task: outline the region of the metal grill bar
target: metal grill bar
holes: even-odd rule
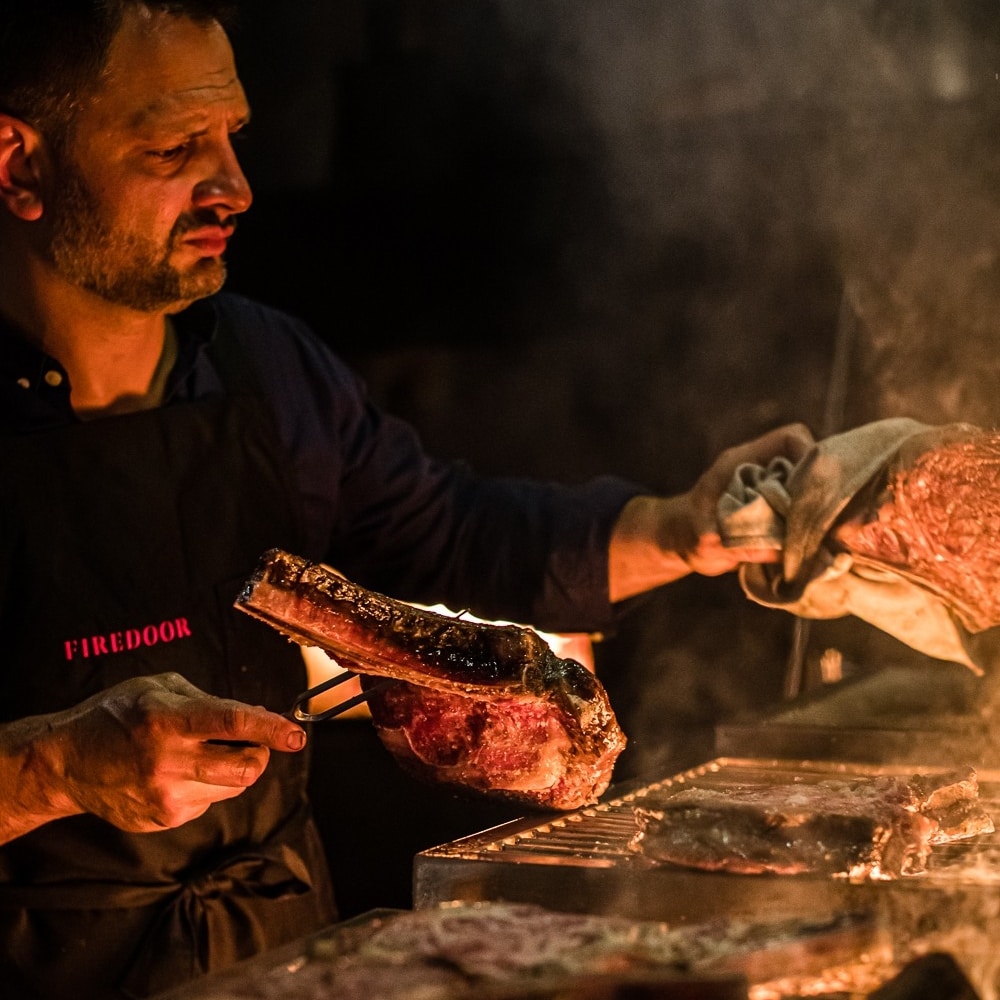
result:
[[[941,768],[895,765],[869,765],[838,762],[741,759],[720,758],[670,778],[638,787],[602,803],[537,825],[525,825],[523,821],[424,851],[416,857],[415,881],[430,890],[435,899],[462,898],[460,889],[449,897],[449,884],[464,885],[463,863],[471,870],[479,862],[496,866],[497,872],[488,879],[503,894],[505,871],[513,871],[513,866],[531,865],[541,893],[548,882],[557,883],[555,869],[614,869],[621,876],[612,880],[616,892],[625,881],[631,893],[643,893],[641,873],[657,869],[658,881],[649,883],[649,892],[662,892],[665,881],[703,880],[706,893],[712,880],[733,879],[731,875],[680,871],[648,860],[628,847],[637,829],[633,809],[649,794],[677,786],[731,786],[735,784],[782,784],[797,781],[860,778],[889,774],[904,776],[921,771],[931,774]],[[1000,833],[935,847],[926,873],[899,881],[942,887],[950,884],[983,886],[1000,882]],[[1000,774],[979,774],[983,807],[1000,821]],[[795,876],[797,884],[842,881],[830,876]],[[759,892],[761,876],[744,876]]]

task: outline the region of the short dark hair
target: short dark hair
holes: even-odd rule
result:
[[[105,66],[111,43],[128,9],[141,8],[187,17],[198,22],[217,21],[230,30],[235,23],[236,5],[232,0],[0,0],[0,110],[24,120],[47,133],[54,142],[66,136],[81,102],[93,88]]]

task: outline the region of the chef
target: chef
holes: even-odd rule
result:
[[[331,923],[336,910],[305,794],[306,733],[282,715],[306,680],[298,651],[266,627],[231,609],[236,593],[264,550],[274,546],[333,563],[358,582],[401,598],[468,607],[487,617],[529,621],[551,629],[594,629],[613,621],[615,602],[694,571],[715,574],[774,553],[723,549],[715,532],[714,505],[737,463],[801,456],[810,438],[801,426],[783,428],[724,454],[688,494],[662,499],[612,477],[575,487],[485,479],[425,456],[412,429],[371,405],[358,379],[302,323],[253,302],[223,294],[224,252],[252,195],[232,147],[250,115],[226,33],[224,5],[207,1],[6,0],[0,7],[0,443],[5,474],[0,485],[0,644],[0,983],[19,1000],[142,997]]]

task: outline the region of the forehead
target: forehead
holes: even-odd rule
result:
[[[185,17],[130,7],[111,45],[106,66],[91,103],[80,115],[99,131],[141,133],[181,123],[182,119],[216,116],[245,117],[247,113],[245,97],[236,70],[232,49],[223,28],[215,22],[197,23]]]

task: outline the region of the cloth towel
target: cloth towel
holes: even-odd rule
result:
[[[830,532],[849,503],[869,490],[875,496],[885,484],[889,470],[937,445],[960,439],[977,429],[965,424],[932,427],[904,417],[874,422],[818,442],[797,465],[779,458],[766,467],[746,465],[738,469],[718,508],[720,533],[725,545],[768,547],[781,550],[781,560],[774,564],[742,564],[738,575],[745,594],[757,603],[783,609],[806,618],[829,619],[854,615],[932,658],[959,663],[982,675],[984,665],[977,661],[983,646],[976,642],[942,597],[895,568],[876,564],[830,545]]]

